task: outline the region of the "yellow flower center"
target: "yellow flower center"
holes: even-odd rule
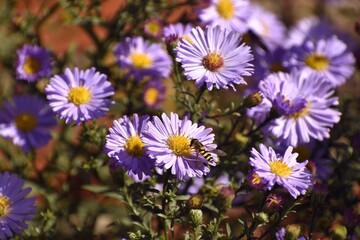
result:
[[[214,53],[210,53],[204,57],[202,61],[203,66],[210,71],[214,72],[215,71],[216,71],[223,66],[223,58],[219,55]]]
[[[305,58],[305,64],[310,67],[318,71],[321,71],[328,68],[329,64],[329,60],[324,56],[320,54],[311,54]]]
[[[157,35],[160,31],[161,27],[160,26],[157,22],[150,22],[147,24],[147,28],[149,32],[155,35]]]
[[[24,132],[29,132],[33,130],[36,127],[37,123],[37,119],[32,115],[31,114],[23,113],[24,114],[20,114],[15,117],[15,124],[17,128]]]
[[[0,194],[0,218],[4,217],[4,215],[5,217],[9,208],[9,198],[4,196],[1,196]]]
[[[231,18],[234,14],[235,11],[234,6],[231,0],[219,0],[216,6],[217,11],[222,18],[227,19]]]
[[[309,105],[308,102],[304,108],[303,108],[298,112],[297,112],[291,116],[291,118],[296,119],[300,118],[309,114]]]
[[[145,150],[143,149],[144,145],[142,141],[139,136],[136,135],[129,138],[125,145],[125,148],[127,151],[131,156],[139,158],[145,154]]]
[[[270,162],[270,171],[276,175],[280,177],[286,177],[291,175],[292,171],[293,170],[286,165],[286,164],[281,161],[274,161]]]
[[[190,142],[188,138],[183,136],[181,136],[173,135],[168,138],[167,143],[169,147],[173,152],[175,155],[180,156],[189,156],[191,152]]]
[[[281,62],[275,62],[271,64],[269,68],[269,69],[271,73],[282,72],[286,72],[286,70],[282,64]]]
[[[261,183],[262,179],[263,178],[259,177],[259,175],[255,173],[253,173],[252,178],[253,176],[252,180],[251,180],[254,185],[257,185]]]
[[[90,101],[91,97],[91,93],[90,92],[87,88],[80,86],[81,87],[76,87],[71,89],[68,94],[68,100],[78,106],[82,104],[86,104]]]
[[[24,71],[28,74],[34,74],[38,72],[40,68],[40,64],[38,59],[28,56],[27,55],[25,62],[23,66]]]
[[[147,104],[149,105],[153,105],[155,104],[157,100],[159,95],[159,91],[155,87],[152,87],[148,88],[144,95],[144,99]]]
[[[131,54],[131,59],[132,65],[136,68],[143,69],[148,68],[150,67],[152,63],[152,59],[146,54],[140,53],[135,53]]]

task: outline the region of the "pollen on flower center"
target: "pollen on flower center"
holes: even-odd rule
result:
[[[148,26],[148,31],[153,34],[158,34],[161,28],[159,24],[155,22],[150,22],[149,24],[148,22],[147,28]]]
[[[189,156],[191,152],[190,141],[187,137],[174,135],[168,138],[167,143],[169,147],[174,153],[175,155],[180,156]]]
[[[270,171],[276,175],[280,177],[286,177],[291,175],[292,169],[287,166],[286,164],[281,161],[273,161],[271,162],[270,163]]]
[[[158,89],[154,88],[155,87],[151,87],[147,89],[144,96],[144,99],[147,104],[151,105],[155,104],[158,98],[159,94],[159,93]]]
[[[325,56],[318,54],[311,54],[305,58],[305,64],[310,67],[318,71],[320,71],[328,68],[329,64],[329,60]]]
[[[235,11],[234,6],[231,0],[219,0],[216,6],[217,11],[222,18],[227,19],[231,18],[234,14]]]
[[[308,115],[309,111],[309,104],[305,104],[307,105],[301,109],[301,110],[297,112],[290,116],[292,117],[290,118],[297,119],[306,115]]]
[[[145,154],[145,150],[143,149],[144,145],[140,137],[136,135],[129,138],[125,144],[125,148],[130,155],[138,158],[144,155]]]
[[[131,58],[132,65],[136,68],[143,69],[148,68],[150,67],[152,63],[152,59],[146,54],[140,53],[132,53],[130,58]]]
[[[202,61],[203,66],[210,71],[214,72],[215,71],[216,71],[224,65],[223,58],[219,55],[214,53],[210,53],[204,57]]]
[[[82,104],[86,104],[90,101],[91,97],[91,93],[90,92],[87,88],[80,86],[81,87],[76,87],[71,89],[69,92],[67,97],[69,101],[73,103],[77,106],[78,106]]]
[[[34,74],[38,72],[40,68],[40,65],[39,60],[30,56],[27,56],[25,62],[23,66],[24,71],[28,74]]]
[[[4,196],[3,196],[0,195],[0,218],[4,216],[6,216],[7,212],[9,208],[9,198]]]
[[[17,128],[24,132],[29,132],[33,130],[37,124],[37,120],[33,115],[25,113],[21,114],[20,114],[15,117],[15,124]]]

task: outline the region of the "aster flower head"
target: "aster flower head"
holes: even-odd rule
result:
[[[154,166],[154,161],[146,153],[144,147],[144,136],[143,134],[147,127],[149,119],[149,116],[142,116],[140,117],[135,113],[132,120],[126,115],[121,118],[113,121],[113,126],[109,129],[109,133],[106,137],[105,151],[110,158],[110,168],[115,169],[121,167],[123,167],[131,177],[133,177],[135,181],[141,181],[151,175],[151,170]]]
[[[347,80],[354,72],[355,58],[353,54],[348,49],[345,43],[340,40],[335,36],[328,39],[321,39],[317,41],[305,41],[303,45],[293,48],[293,53],[288,62],[289,67],[304,71],[309,74],[314,73],[325,77],[325,80],[329,82],[333,87],[337,87],[345,83]]]
[[[143,92],[143,100],[146,105],[152,108],[159,108],[160,104],[164,101],[165,97],[166,88],[162,81],[158,80],[154,80],[149,82],[145,85]]]
[[[299,195],[304,195],[307,189],[312,185],[311,180],[312,176],[311,175],[306,168],[307,160],[299,164],[296,160],[298,153],[292,153],[293,147],[289,146],[285,152],[283,156],[276,153],[271,147],[267,148],[264,144],[260,144],[260,153],[254,148],[251,150],[250,165],[254,167],[255,173],[261,178],[265,179],[267,182],[267,187],[270,191],[276,183],[277,184],[284,188],[296,199]]]
[[[193,25],[189,23],[187,24],[180,23],[176,23],[174,24],[170,24],[164,27],[163,32],[163,40],[168,43],[178,42],[179,38],[187,38],[188,41],[191,42],[190,38],[188,36],[191,31],[193,27]]]
[[[134,38],[127,37],[124,41],[117,44],[114,50],[114,54],[118,62],[120,67],[128,70],[128,76],[132,76],[134,80],[138,81],[142,80],[145,76],[147,76],[153,79],[166,78],[171,74],[172,63],[170,58],[166,51],[163,48],[161,44],[157,43],[153,43],[140,37],[132,37]]]
[[[16,96],[9,101],[5,101],[0,111],[0,135],[6,138],[12,139],[14,144],[21,147],[25,153],[26,152],[38,148],[48,143],[51,138],[51,129],[56,126],[57,122],[53,113],[46,102],[37,96],[25,95],[23,96]]]
[[[24,80],[30,82],[35,82],[44,77],[49,77],[52,73],[52,53],[44,48],[36,45],[32,45],[24,44],[21,48],[17,50],[16,71],[16,75],[18,80]]]
[[[155,38],[159,38],[162,34],[163,30],[163,25],[161,21],[157,18],[154,17],[147,20],[144,24],[144,32],[148,35]]]
[[[239,33],[243,33],[247,30],[246,26],[246,22],[250,14],[249,5],[248,0],[210,0],[210,5],[206,8],[200,10],[198,14],[201,23],[205,25],[218,25],[229,30],[235,31]]]
[[[107,75],[97,72],[94,67],[86,70],[79,70],[77,67],[72,70],[66,67],[64,74],[55,76],[51,78],[49,83],[46,87],[45,92],[50,103],[50,106],[56,114],[68,124],[73,121],[78,125],[84,121],[100,117],[105,115],[113,101],[107,98],[114,94],[114,89],[111,84],[111,82],[107,80]]]
[[[251,14],[247,22],[247,26],[249,30],[250,30],[259,37],[268,49],[274,49],[280,45],[284,41],[285,37],[285,33],[286,29],[283,23],[279,20],[275,14],[262,8],[260,5],[253,3],[250,4]]]
[[[232,31],[228,31],[218,26],[207,26],[205,31],[199,27],[194,28],[191,32],[190,35],[192,42],[190,42],[185,39],[181,39],[175,51],[177,56],[176,61],[180,62],[184,70],[184,73],[188,80],[195,80],[195,83],[198,88],[205,84],[208,90],[212,90],[214,85],[217,89],[232,87],[235,91],[234,84],[246,84],[243,77],[252,75],[253,67],[250,63],[254,57],[250,52],[250,48],[244,44],[240,44],[241,40],[240,35]]]
[[[266,132],[273,136],[280,145],[287,145],[296,146],[299,144],[308,143],[311,139],[322,140],[330,137],[330,128],[340,120],[340,111],[331,108],[338,104],[338,97],[332,97],[334,91],[331,85],[326,82],[322,77],[315,74],[308,75],[303,72],[294,71],[290,73],[280,73],[272,74],[259,83],[259,89],[263,92],[265,97],[272,103],[272,105],[282,116],[272,121],[264,128]]]
[[[153,119],[149,124],[148,130],[144,132],[145,139],[144,140],[146,152],[155,159],[155,165],[164,169],[170,169],[171,173],[176,176],[180,180],[186,177],[201,177],[207,174],[210,170],[206,165],[215,165],[217,158],[216,154],[210,151],[216,149],[216,144],[213,143],[214,139],[214,134],[211,134],[212,129],[199,126],[195,123],[193,123],[185,117],[182,121],[181,121],[176,113],[171,113],[169,118],[164,112],[160,118],[156,116]],[[214,161],[210,162],[203,157],[199,152],[191,146],[191,139],[197,139],[209,153]]]
[[[30,193],[31,189],[30,187],[23,189],[23,186],[25,182],[22,178],[18,178],[16,174],[11,174],[7,172],[0,174],[0,239],[5,240],[12,237],[16,234],[21,235],[24,229],[28,227],[25,221],[29,221],[33,219],[32,215],[36,213],[35,201],[35,197],[25,198]]]

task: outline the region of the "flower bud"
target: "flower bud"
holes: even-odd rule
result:
[[[199,209],[191,209],[190,212],[190,222],[192,226],[194,229],[198,226],[202,224],[203,218],[203,214],[201,210]]]
[[[256,213],[255,216],[255,220],[260,224],[264,224],[269,222],[269,217],[267,213],[263,212],[258,212],[260,213]]]
[[[245,108],[251,108],[258,105],[262,102],[263,98],[263,96],[261,92],[260,91],[256,91],[250,94],[245,98],[243,103]]]
[[[337,224],[333,226],[330,231],[331,233],[332,239],[337,240],[345,240],[347,237],[347,230],[345,226],[338,224]]]
[[[296,240],[299,238],[301,231],[301,227],[299,225],[293,224],[291,224],[287,226],[286,227],[285,231],[286,229],[285,238],[287,240]]]
[[[247,136],[241,133],[236,133],[235,135],[235,139],[239,144],[241,149],[244,149],[250,141],[250,138]]]

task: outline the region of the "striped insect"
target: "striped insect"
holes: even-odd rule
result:
[[[225,156],[226,154],[226,153],[220,150],[216,149],[210,151],[206,150],[205,145],[202,144],[198,139],[194,138],[192,138],[190,142],[190,147],[195,151],[197,155],[199,154],[203,156],[207,162],[213,163],[215,162],[213,157],[211,153],[214,153],[218,155],[219,156]]]

